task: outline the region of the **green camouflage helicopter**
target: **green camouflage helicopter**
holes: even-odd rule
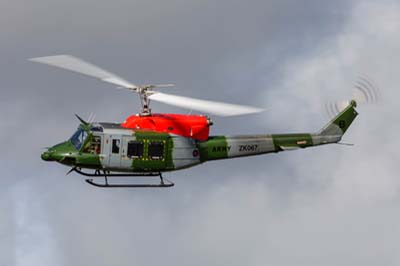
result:
[[[157,101],[214,115],[225,116],[248,114],[263,111],[258,108],[202,100],[162,93],[154,90],[154,88],[174,86],[172,84],[150,85],[137,86],[107,71],[73,56],[65,55],[57,55],[30,59],[32,61],[50,65],[87,75],[132,91],[139,94],[142,106],[141,113],[129,117],[122,123],[101,123],[86,121],[77,116],[81,123],[71,138],[48,149],[42,153],[41,158],[46,161],[55,161],[73,168],[67,173],[75,172],[92,178],[86,180],[89,184],[99,187],[172,187],[174,183],[164,178],[161,173],[192,167],[209,161],[287,151],[340,142],[345,133],[358,114],[356,110],[357,104],[355,99],[346,103],[344,109],[335,104],[329,108],[339,113],[317,133],[311,133],[229,136],[210,136],[209,132],[212,122],[208,116],[202,115],[162,114],[151,113],[150,100]],[[138,183],[120,184],[109,184],[109,177],[120,177],[157,176],[161,179],[159,183],[142,184]],[[371,91],[366,88],[371,87],[367,80],[363,80],[358,87],[362,99],[371,98]],[[104,177],[104,183],[93,182],[93,177]],[[93,172],[84,171],[83,169],[93,170]]]

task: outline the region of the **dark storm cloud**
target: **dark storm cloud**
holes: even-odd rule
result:
[[[390,0],[381,4],[341,1],[199,1],[191,3],[184,1],[121,1],[99,3],[95,1],[26,1],[0,2],[0,32],[2,36],[0,70],[2,74],[2,92],[0,102],[2,158],[1,214],[7,216],[0,223],[1,246],[8,251],[0,260],[19,265],[160,265],[244,265],[272,264],[277,265],[352,265],[357,264],[374,265],[381,262],[394,266],[399,259],[395,251],[399,233],[396,206],[399,185],[395,160],[398,155],[392,143],[383,145],[371,136],[381,134],[383,114],[369,113],[369,121],[362,116],[346,137],[358,143],[352,150],[334,146],[275,155],[212,163],[172,174],[178,186],[168,191],[98,190],[86,186],[77,175],[64,176],[67,168],[39,161],[40,148],[67,138],[77,124],[72,115],[96,112],[98,120],[121,120],[139,109],[136,96],[89,78],[27,62],[29,57],[65,53],[82,57],[134,82],[172,82],[178,85],[171,93],[245,104],[272,107],[270,111],[259,115],[224,119],[216,118],[213,133],[254,133],[284,131],[309,131],[318,129],[325,122],[319,105],[326,95],[342,95],[354,76],[360,72],[373,73],[379,83],[395,96],[395,83],[390,77],[396,76],[398,43],[395,32],[399,29],[398,5]],[[397,106],[390,104],[383,111],[388,121],[396,121]],[[381,138],[394,139],[397,125],[391,123]],[[162,105],[153,105],[159,111],[183,111]]]

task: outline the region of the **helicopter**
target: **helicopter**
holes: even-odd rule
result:
[[[40,155],[44,161],[53,161],[71,167],[67,174],[74,172],[87,177],[86,182],[91,185],[103,188],[149,188],[154,187],[165,188],[174,186],[173,182],[163,177],[163,173],[185,169],[214,160],[219,160],[287,151],[329,144],[346,144],[340,142],[343,136],[358,114],[356,110],[357,104],[357,98],[346,102],[343,108],[337,109],[337,113],[320,131],[313,133],[298,133],[247,135],[234,136],[210,135],[210,127],[214,124],[208,115],[152,113],[149,102],[154,101],[219,116],[232,116],[258,113],[264,109],[254,107],[203,100],[180,96],[160,92],[155,89],[174,86],[173,84],[145,85],[136,85],[114,74],[74,56],[68,55],[55,55],[28,59],[31,61],[56,67],[83,74],[126,89],[139,95],[142,108],[138,114],[131,115],[122,123],[113,123],[86,121],[77,115],[80,124],[74,134],[67,140],[49,148]],[[159,177],[159,183],[112,183],[108,180],[114,177]],[[359,87],[359,93],[364,94],[364,98],[368,98],[368,93],[366,81]],[[104,182],[99,183],[93,179],[99,177],[104,178]]]

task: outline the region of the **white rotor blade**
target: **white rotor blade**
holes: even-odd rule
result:
[[[171,87],[175,87],[175,84],[157,84],[153,85],[150,86],[154,86],[156,88],[162,88]]]
[[[57,67],[97,78],[103,81],[117,85],[125,88],[132,89],[138,88],[137,86],[123,79],[112,73],[102,69],[90,63],[86,62],[81,59],[68,55],[57,55],[51,56],[34,58],[28,59],[31,61],[45,64]]]
[[[255,113],[263,111],[263,109],[248,106],[244,106],[225,103],[196,99],[192,98],[173,95],[163,93],[156,92],[148,97],[152,100],[176,106],[180,107],[199,111],[216,115],[223,116],[232,116],[248,114]]]

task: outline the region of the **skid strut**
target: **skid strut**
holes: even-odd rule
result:
[[[97,169],[94,174],[84,172],[76,168],[75,167],[74,171],[82,175],[92,177],[104,177],[104,183],[97,183],[92,180],[94,179],[86,179],[85,181],[89,184],[97,187],[106,188],[165,188],[174,186],[174,183],[167,179],[162,176],[161,172],[157,173],[146,173],[126,174],[120,173],[122,174],[113,174],[105,170],[101,171]],[[108,181],[108,177],[144,177],[146,176],[159,176],[160,180],[160,184],[110,184]]]

